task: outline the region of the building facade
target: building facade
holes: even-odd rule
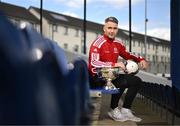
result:
[[[84,43],[83,20],[81,19],[65,15],[47,10],[43,10],[42,17],[42,34],[46,37],[56,42],[62,48],[71,52],[81,54],[85,51],[83,51]],[[152,73],[159,74],[159,73],[164,74],[169,74],[170,72],[170,41],[169,41],[151,36],[147,36],[147,50],[146,59],[150,62],[150,66],[148,70],[147,71]],[[89,50],[89,48],[91,44],[98,36],[103,34],[103,25],[94,22],[88,21],[86,23],[86,54],[84,54],[88,56]],[[132,32],[131,51],[133,54],[138,55],[145,56],[145,50],[144,35],[139,33]],[[126,47],[128,51],[129,49],[129,33],[127,30],[119,29],[118,36],[117,34],[117,39],[121,40],[124,44]],[[27,11],[37,18],[36,19],[36,20],[40,21],[40,9],[35,7],[30,6],[26,11]],[[19,11],[16,17],[12,17],[7,14],[11,19],[16,21],[17,17],[22,19],[21,20],[25,18],[18,17],[18,15],[21,15],[22,11]],[[32,24],[32,22],[29,18],[28,23]],[[38,27],[35,28],[39,29],[40,24],[38,23]],[[36,25],[37,22],[34,20],[36,23],[32,25],[34,25]],[[11,6],[7,6],[11,8],[13,7]],[[23,8],[18,6],[17,6],[19,8]],[[8,10],[5,10],[8,12],[9,8]],[[22,9],[25,10],[25,8]],[[1,5],[0,8],[1,10]]]

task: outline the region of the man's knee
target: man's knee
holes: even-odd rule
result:
[[[141,88],[142,87],[142,83],[143,83],[142,79],[137,76],[133,76],[135,77],[135,83],[137,87]]]

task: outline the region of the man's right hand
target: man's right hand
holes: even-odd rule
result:
[[[119,67],[124,71],[126,68],[123,62],[117,62],[119,63],[115,63],[115,67]]]

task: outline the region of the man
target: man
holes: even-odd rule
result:
[[[93,88],[104,86],[106,82],[100,78],[99,79],[96,72],[96,68],[103,67],[119,67],[123,70],[125,70],[125,66],[123,62],[117,62],[119,56],[123,57],[126,60],[130,59],[135,61],[139,63],[139,68],[146,69],[148,65],[148,64],[144,58],[140,56],[139,57],[127,52],[123,43],[118,40],[115,39],[116,36],[118,31],[118,20],[114,17],[108,17],[105,21],[104,28],[103,26],[104,35],[98,37],[92,44],[90,48],[89,59],[90,84],[90,87]],[[133,115],[131,111],[131,106],[134,99],[137,93],[141,86],[142,82],[140,78],[136,76],[129,74],[121,74],[119,77],[112,81],[113,84],[118,88],[120,88],[120,92],[117,94],[112,94],[111,101],[111,111],[107,113],[110,117],[116,121],[125,121],[129,120],[137,122],[141,121],[141,118],[139,118]],[[121,96],[126,88],[128,88],[123,105],[121,108],[117,107]]]

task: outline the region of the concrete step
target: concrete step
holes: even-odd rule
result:
[[[109,118],[107,114],[108,110],[109,112],[110,105],[110,101],[111,95],[103,94],[101,94],[101,97],[94,98],[94,104],[96,104],[95,111],[96,114],[94,114],[95,116],[94,120],[92,124],[93,126],[104,125],[119,126],[128,125],[132,126],[143,125],[168,125],[168,123],[166,119],[161,118],[160,113],[158,112],[152,111],[152,108],[143,101],[140,97],[136,97],[133,103],[132,108],[132,109],[135,113],[135,115],[143,119],[142,120],[142,121],[137,123],[132,121],[121,122],[115,121]],[[122,97],[119,104],[121,106],[123,103],[123,97]]]

